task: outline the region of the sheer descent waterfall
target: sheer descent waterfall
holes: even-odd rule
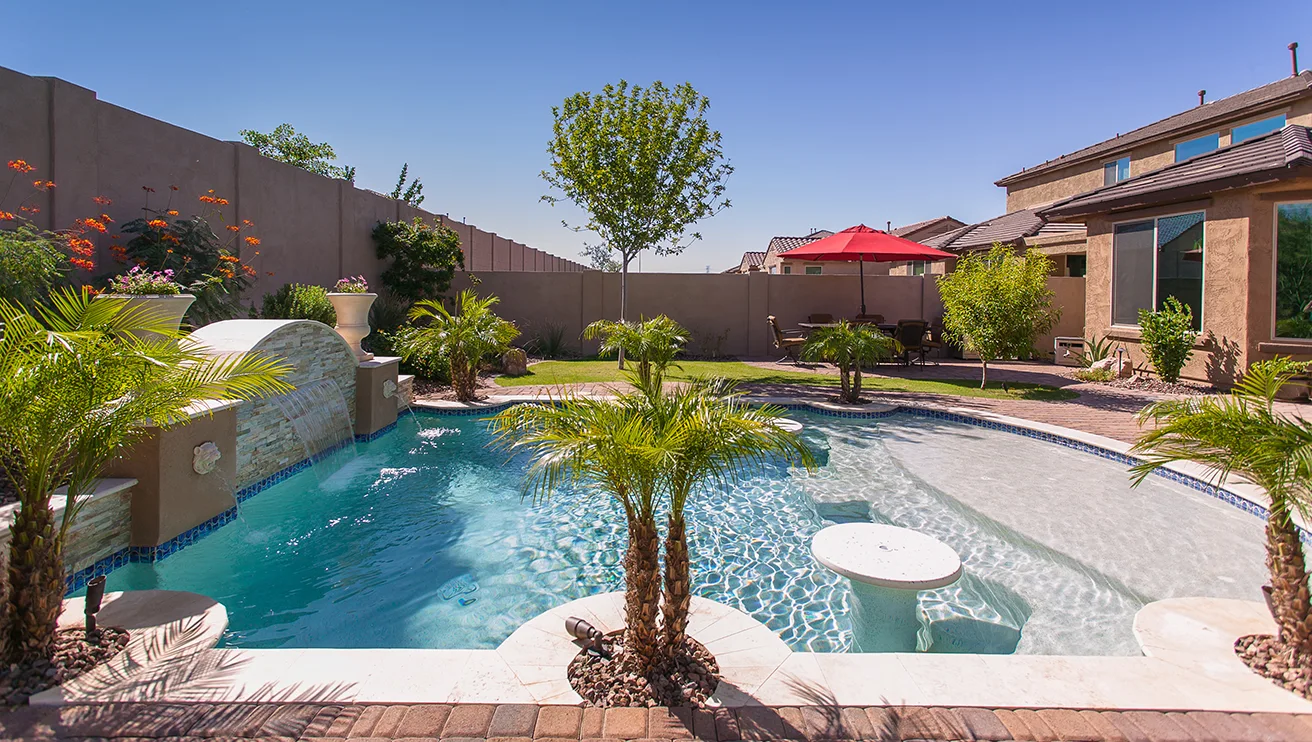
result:
[[[354,431],[343,394],[335,381],[323,379],[315,381],[273,399],[292,425],[305,450],[306,457],[311,461],[317,477],[323,481],[356,456]]]

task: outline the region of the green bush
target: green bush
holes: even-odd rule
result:
[[[1074,372],[1073,376],[1080,381],[1089,382],[1107,382],[1112,380],[1116,375],[1114,371],[1110,369],[1102,368],[1095,369],[1091,368],[1083,368]]]
[[[327,295],[327,290],[319,286],[296,284],[286,284],[273,294],[266,294],[263,299],[262,314],[265,319],[305,319],[318,321],[331,326],[336,324],[335,311]]]
[[[456,269],[464,266],[459,237],[455,231],[441,224],[427,225],[417,216],[412,222],[400,221],[379,223],[372,232],[378,258],[392,261],[380,278],[391,296],[412,302],[440,298],[447,289]]]
[[[45,298],[49,292],[61,279],[68,266],[67,258],[58,248],[48,235],[24,223],[14,230],[0,230],[0,297],[25,307],[31,307]]]
[[[1197,334],[1193,329],[1193,319],[1191,309],[1172,296],[1167,298],[1162,309],[1155,312],[1139,310],[1139,322],[1141,329],[1141,338],[1145,352],[1155,371],[1163,381],[1174,382],[1178,380],[1182,369],[1192,355],[1194,342]]]

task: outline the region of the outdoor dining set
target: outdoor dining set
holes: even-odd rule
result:
[[[920,319],[903,319],[893,323],[887,323],[882,315],[860,314],[848,321],[852,324],[872,325],[895,340],[896,353],[894,359],[904,365],[925,364],[930,353],[943,349],[942,328],[939,323],[930,323]],[[817,314],[808,315],[808,321],[796,323],[799,329],[782,330],[775,315],[769,315],[767,319],[775,348],[787,354],[779,362],[791,361],[795,364],[799,362],[800,352],[812,330],[837,326],[838,321],[830,314]]]

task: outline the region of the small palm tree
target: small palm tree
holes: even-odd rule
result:
[[[1232,473],[1241,475],[1264,489],[1270,499],[1266,526],[1267,564],[1271,578],[1271,602],[1283,645],[1303,663],[1312,661],[1312,610],[1304,552],[1293,516],[1296,512],[1307,518],[1312,507],[1312,422],[1276,413],[1272,404],[1278,391],[1308,367],[1286,357],[1253,364],[1229,396],[1165,401],[1152,404],[1139,414],[1140,423],[1154,422],[1156,427],[1142,436],[1132,450],[1144,459],[1132,469],[1136,486],[1158,467],[1169,462],[1193,460],[1209,468],[1221,483]]]
[[[456,312],[449,311],[440,301],[424,300],[415,304],[409,315],[416,326],[403,333],[398,344],[402,355],[408,360],[418,357],[448,356],[450,362],[452,386],[458,400],[471,403],[476,397],[478,371],[485,358],[505,352],[520,332],[515,325],[497,316],[491,309],[499,300],[495,295],[480,299],[472,289],[466,289],[456,297]]]
[[[692,592],[685,512],[688,498],[708,485],[726,487],[773,457],[814,469],[816,460],[803,442],[795,435],[778,426],[785,410],[772,405],[754,406],[745,403],[742,394],[726,381],[700,381],[664,395],[647,397],[648,414],[653,418],[653,427],[665,431],[663,438],[673,449],[662,479],[669,496],[662,614],[663,648],[671,658],[684,650]]]
[[[665,372],[688,341],[688,331],[665,315],[660,316],[639,322],[599,320],[588,325],[584,331],[584,339],[603,338],[598,353],[603,356],[615,354],[622,358],[632,358],[638,361],[637,375],[639,387],[648,388],[654,384],[659,388]]]
[[[0,299],[0,321],[5,326],[0,341],[0,465],[18,493],[19,507],[13,525],[8,564],[7,651],[11,662],[25,665],[51,658],[65,587],[63,550],[70,529],[104,467],[122,451],[158,429],[187,422],[187,408],[201,399],[247,400],[293,389],[282,379],[291,369],[284,362],[252,354],[210,356],[157,313],[112,299],[93,301],[87,293],[66,288],[30,311]],[[68,488],[63,516],[57,523],[49,503],[59,487]]]
[[[496,415],[490,425],[500,445],[530,453],[532,459],[524,490],[536,498],[548,496],[559,486],[569,484],[602,488],[623,508],[629,540],[624,561],[626,592],[625,660],[630,670],[645,678],[651,672],[659,652],[657,613],[660,593],[659,550],[656,515],[664,472],[669,468],[672,452],[664,431],[654,426],[642,395],[630,394],[613,401],[568,396],[551,405],[516,405]]]
[[[835,326],[819,328],[811,333],[801,351],[803,360],[829,362],[837,366],[840,374],[841,396],[846,403],[857,404],[861,403],[861,367],[892,357],[895,341],[868,325],[851,323],[841,319]]]

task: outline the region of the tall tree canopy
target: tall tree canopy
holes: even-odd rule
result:
[[[355,167],[332,165],[337,157],[331,145],[326,142],[314,143],[304,134],[297,132],[289,123],[282,123],[271,132],[267,133],[247,129],[239,131],[243,140],[255,148],[263,156],[302,168],[317,174],[354,182]]]

